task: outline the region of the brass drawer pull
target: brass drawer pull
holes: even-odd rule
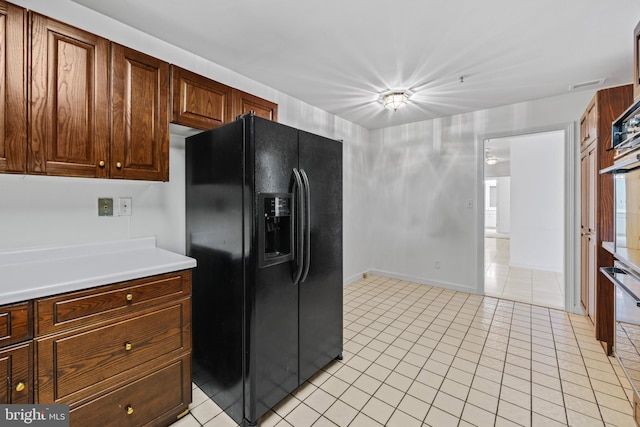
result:
[[[130,404],[126,406],[126,411],[127,415],[132,415],[134,411],[132,405],[131,406]]]
[[[127,293],[129,294],[126,294],[126,300],[128,301],[132,301],[133,299],[133,295],[131,293]]]
[[[122,163],[121,162],[117,162],[116,164],[116,168],[119,169],[123,168],[122,167]]]
[[[132,348],[132,344],[128,342],[126,342],[125,345],[125,349],[126,351],[130,351]]]
[[[100,162],[99,160],[99,167],[103,168],[104,166],[105,168],[105,161],[101,160]]]
[[[18,392],[22,392],[26,387],[24,383],[23,382],[19,382],[16,387],[15,390]]]

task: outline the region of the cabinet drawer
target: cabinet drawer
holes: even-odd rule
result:
[[[5,348],[0,351],[0,379],[4,382],[0,387],[0,403],[5,404],[25,404],[33,402],[32,377],[33,346],[31,340],[29,342]]]
[[[31,302],[22,303],[0,307],[0,347],[30,339],[33,337],[32,306]]]
[[[85,404],[72,409],[70,415],[70,427],[91,426],[101,426],[134,427],[151,425],[156,426],[169,425],[176,420],[176,416],[186,410],[191,400],[190,365],[190,354],[175,360],[151,373],[145,375]]]
[[[86,291],[82,291],[36,300],[37,324],[36,335],[43,335],[48,333],[57,332],[70,327],[80,327],[101,320],[139,311],[153,305],[164,303],[170,300],[174,300],[191,294],[191,274],[190,270],[180,272],[161,275],[101,287]]]
[[[165,355],[182,353],[191,349],[190,320],[190,299],[184,299],[180,301],[151,309],[132,317],[36,339],[38,383],[37,399],[39,402],[68,403],[97,392],[114,382],[130,376],[129,370]]]

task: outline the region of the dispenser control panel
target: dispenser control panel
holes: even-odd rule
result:
[[[293,195],[290,193],[261,193],[259,196],[259,201],[258,205],[261,210],[258,217],[258,231],[259,267],[266,267],[289,261],[294,258],[293,250],[294,246],[294,221],[292,217],[293,211],[292,199]]]
[[[290,195],[289,197],[268,197],[264,198],[264,210],[265,216],[270,217],[291,216],[291,209],[290,205],[291,201]]]

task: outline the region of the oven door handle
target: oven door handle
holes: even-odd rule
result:
[[[635,280],[640,282],[638,278],[627,270],[617,267],[601,267],[600,272],[606,277],[615,285],[627,293],[635,302],[636,306],[640,307],[640,300],[631,290],[615,277],[615,274],[623,274],[627,275],[631,277]]]
[[[603,169],[599,171],[599,174],[621,174],[628,173],[640,168],[640,154],[636,154],[638,155],[628,157],[624,160],[620,161],[609,167]]]

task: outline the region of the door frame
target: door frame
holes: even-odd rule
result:
[[[576,284],[576,278],[580,277],[578,271],[580,264],[576,258],[580,251],[579,246],[580,242],[576,238],[579,234],[576,228],[579,221],[580,192],[577,186],[579,170],[579,152],[575,138],[576,133],[576,121],[541,127],[517,129],[501,132],[478,135],[476,142],[477,176],[476,201],[478,199],[476,221],[478,251],[477,266],[478,288],[481,294],[484,295],[485,262],[484,209],[485,198],[484,191],[484,141],[488,139],[505,138],[557,131],[564,131],[564,248],[564,282],[565,292],[564,309],[569,312],[584,314],[579,304],[580,298],[576,293],[581,289]]]

